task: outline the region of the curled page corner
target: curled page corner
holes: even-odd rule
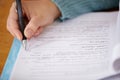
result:
[[[120,43],[116,45],[113,51],[113,69],[117,72],[119,72],[120,70]]]
[[[120,35],[119,37],[120,31],[120,10],[118,14],[117,27],[116,37],[117,41],[116,39],[117,44],[114,49],[113,54],[113,67],[116,72],[120,72]],[[120,1],[119,3],[119,11],[120,9]]]
[[[119,58],[115,60],[113,66],[114,66],[114,70],[117,72],[120,72],[120,58]]]

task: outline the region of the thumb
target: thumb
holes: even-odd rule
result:
[[[24,33],[26,37],[30,39],[36,32],[39,27],[42,26],[43,22],[42,24],[42,20],[41,22],[39,18],[32,18],[26,27]]]

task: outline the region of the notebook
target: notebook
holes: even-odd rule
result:
[[[14,63],[12,64],[12,68],[8,71],[10,71],[8,80],[95,80],[100,79],[104,77],[118,73],[119,73],[120,67],[120,51],[119,34],[120,30],[116,23],[117,23],[118,12],[95,12],[97,13],[92,13],[86,14],[70,20],[64,21],[66,22],[60,22],[56,21],[56,22],[49,26],[45,27],[44,31],[38,36],[33,38],[27,42],[27,50],[25,50],[22,46],[18,45],[19,47],[17,54],[19,54],[15,56]]]

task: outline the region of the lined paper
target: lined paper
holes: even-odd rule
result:
[[[111,13],[92,13],[81,16],[77,18],[60,23],[61,22],[56,22],[50,26],[46,27],[43,33],[37,37],[32,38],[29,42],[28,40],[27,48],[26,52],[22,46],[19,53],[19,54],[12,72],[10,80],[74,80],[79,80],[83,79],[84,80],[88,80],[92,79],[92,80],[101,78],[107,75],[113,74],[109,67],[110,63],[111,56],[114,45],[115,39],[114,41],[115,27],[116,29],[115,23],[117,16],[117,12],[113,12]]]

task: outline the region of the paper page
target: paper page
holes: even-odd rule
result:
[[[112,51],[114,43],[114,35],[115,31],[114,31],[116,27],[112,25],[115,21],[117,17],[117,12],[112,12],[114,13],[93,13],[87,14],[65,22],[60,23],[56,21],[53,25],[46,27],[43,33],[37,37],[32,38],[28,43],[27,47],[27,51],[26,51],[21,47],[17,60],[12,72],[10,80],[95,80],[103,77],[110,74],[109,67]]]
[[[116,71],[120,72],[120,12],[119,10],[118,17],[117,23],[116,34],[116,45],[113,51],[113,66],[115,70]],[[119,9],[120,9],[120,7],[119,5]],[[118,4],[120,5],[120,3]]]
[[[103,79],[99,79],[102,80],[120,80],[120,73],[113,75],[105,78]]]

